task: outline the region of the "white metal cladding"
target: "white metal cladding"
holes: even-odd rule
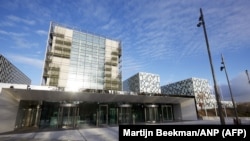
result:
[[[217,107],[217,103],[215,97],[215,95],[213,95],[211,90],[209,86],[208,80],[204,79],[196,78],[190,78],[185,80],[184,80],[166,85],[161,87],[161,90],[163,94],[174,95],[180,95],[195,96],[196,101],[198,110],[199,109],[203,109],[204,108],[209,109]],[[228,107],[232,107],[232,102],[230,101],[221,101],[223,106]]]
[[[138,73],[124,81],[123,86],[123,90],[127,91],[131,91],[141,93],[161,93],[160,84],[160,79],[159,75],[155,74],[148,73],[142,72],[140,72]]]
[[[209,80],[197,78],[190,78],[188,79],[173,83],[163,86],[161,88],[162,93],[166,94],[183,95],[196,95],[200,93],[208,95],[206,94],[209,94],[210,96],[211,92],[208,81]]]

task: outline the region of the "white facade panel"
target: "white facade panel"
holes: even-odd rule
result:
[[[144,72],[140,72],[135,75],[129,78],[123,82],[123,90],[126,91],[130,91],[140,93],[153,93],[157,94],[161,93],[160,86],[160,80],[159,75],[155,74],[148,73]]]

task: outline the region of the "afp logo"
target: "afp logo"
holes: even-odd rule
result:
[[[223,128],[222,133],[223,138],[230,137],[239,137],[246,138],[246,129],[224,129]]]

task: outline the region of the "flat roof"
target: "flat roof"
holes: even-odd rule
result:
[[[6,94],[12,97],[18,101],[22,100],[41,101],[55,102],[64,101],[72,101],[93,102],[100,102],[104,103],[115,102],[139,103],[155,103],[172,104],[176,104],[181,103],[187,100],[194,99],[194,96],[167,96],[169,95],[163,96],[159,96],[137,95],[133,95],[102,93],[78,92],[53,91],[43,90],[32,90],[7,88],[3,88],[2,90],[2,94]]]

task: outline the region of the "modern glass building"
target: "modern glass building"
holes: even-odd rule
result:
[[[46,53],[44,70],[43,75],[43,80],[42,85],[51,86],[55,86],[62,90],[71,90],[75,91],[90,90],[121,90],[121,54],[122,56],[121,47],[121,42],[117,40],[110,39],[105,37],[85,32],[61,25],[57,23],[51,22],[48,37],[48,41]]]
[[[1,91],[0,100],[1,105],[0,112],[7,116],[0,116],[0,121],[2,124],[0,127],[0,132],[6,131],[17,130],[25,128],[79,128],[87,126],[101,126],[125,124],[132,124],[168,122],[178,120],[197,120],[197,115],[195,107],[194,96],[184,96],[180,95],[176,96],[162,95],[160,91],[160,79],[158,75],[147,73],[139,73],[131,77],[128,83],[124,82],[134,94],[122,91],[121,60],[121,56],[122,50],[120,41],[115,40],[78,30],[52,22],[51,21],[48,37],[48,43],[46,49],[44,70],[42,77],[43,81],[40,87],[32,85],[27,90],[27,85],[5,84],[0,84]],[[9,87],[14,86],[14,89]]]
[[[31,83],[31,79],[27,76],[15,66],[8,60],[2,55],[0,53],[0,83],[10,83],[21,84],[25,84],[30,85]]]

